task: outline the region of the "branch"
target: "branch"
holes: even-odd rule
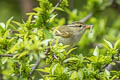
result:
[[[0,57],[12,57],[16,55],[17,54],[0,54]],[[30,56],[28,54],[25,56]],[[18,54],[17,56],[19,56]]]
[[[35,69],[39,66],[40,62],[40,55],[38,59],[35,63],[35,66],[32,67],[32,70],[29,75],[30,76],[34,73]]]
[[[119,6],[116,2],[116,0],[110,0],[110,5],[106,8],[111,7],[115,9],[119,12],[120,12],[120,4]],[[87,14],[89,15],[80,20],[80,22],[84,23],[85,22],[89,20],[93,15],[93,12],[89,13],[91,14]]]
[[[11,54],[0,54],[0,57],[13,57],[15,55]]]
[[[114,61],[115,65],[111,64],[108,64],[107,67],[104,68],[107,69],[109,71],[113,70],[118,71],[120,71],[120,61],[115,61],[115,63]]]
[[[58,59],[58,58],[54,53],[53,56],[57,61]]]
[[[111,57],[113,63],[114,61],[115,65],[109,64],[107,65],[106,63],[105,69],[107,69],[109,71],[113,70],[120,71],[119,66],[120,68],[120,61],[119,60],[115,61],[114,60],[114,56]],[[118,52],[115,56],[118,57],[120,56]]]
[[[80,22],[84,23],[90,19],[93,15],[92,11],[91,13],[87,14],[89,15],[80,20]]]
[[[36,60],[35,64],[36,65],[32,67],[32,71],[29,73],[29,77],[30,76],[34,73],[35,69],[39,66],[41,58],[40,57],[39,55],[37,62]],[[45,53],[47,56],[50,51],[50,48],[48,48]]]
[[[50,12],[50,14],[54,12],[59,5],[61,4],[62,0],[59,0],[57,4],[56,4],[54,9]]]
[[[108,66],[112,64],[106,64],[101,68],[103,69],[107,69],[109,72],[111,68],[112,67]],[[114,56],[111,56],[112,62],[114,62]]]

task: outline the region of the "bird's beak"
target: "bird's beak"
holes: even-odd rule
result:
[[[86,24],[85,29],[90,29],[94,26],[92,25],[87,25]]]

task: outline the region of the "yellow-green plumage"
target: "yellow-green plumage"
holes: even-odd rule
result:
[[[59,28],[58,29],[55,34],[57,35],[55,36],[60,36],[66,38],[68,38],[72,36],[73,35],[73,31],[67,26],[63,26]]]
[[[85,31],[86,30],[85,26],[86,28],[86,25],[78,22],[74,23],[71,24],[58,27],[58,28],[55,33],[55,34],[57,37],[58,39],[59,37],[59,42],[62,43],[64,44],[62,45],[68,45],[70,46],[66,49],[68,50],[75,46],[79,41],[81,38],[81,37]]]

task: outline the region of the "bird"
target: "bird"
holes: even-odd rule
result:
[[[80,40],[82,36],[85,32],[87,29],[92,29],[93,25],[88,25],[79,21],[75,22],[72,23],[67,25],[59,26],[57,30],[55,30],[55,34],[54,34],[56,38],[59,38],[59,43],[62,43],[64,45],[68,45],[70,46],[65,49],[68,50],[69,50],[77,45]]]

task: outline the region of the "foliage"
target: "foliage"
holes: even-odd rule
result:
[[[105,13],[114,12],[110,7],[106,12],[106,8],[108,8],[110,4],[109,5],[109,0],[103,1],[105,0],[89,0],[85,6],[85,11],[80,12],[77,10],[70,11],[67,7],[68,6],[68,2],[67,0],[63,0],[60,5],[59,7],[55,8],[52,3],[47,0],[38,0],[40,4],[40,6],[34,9],[32,9],[36,12],[28,13],[26,14],[29,15],[28,20],[21,23],[14,21],[13,17],[10,18],[6,23],[7,24],[1,23],[0,24],[0,55],[9,55],[8,57],[0,56],[0,75],[2,75],[4,80],[26,80],[31,79],[36,80],[40,79],[41,80],[113,80],[119,78],[120,72],[120,71],[115,71],[106,69],[106,67],[110,64],[116,65],[116,61],[119,61],[119,56],[115,56],[119,54],[120,48],[120,41],[119,36],[120,38],[119,25],[119,17],[111,24],[110,25],[111,21],[109,21],[109,16],[105,16],[101,17],[101,14]],[[94,26],[92,33],[91,32],[90,34],[88,30],[82,37],[82,38],[78,44],[78,48],[72,48],[71,50],[67,51],[64,49],[69,46],[68,45],[64,45],[60,43],[57,42],[60,40],[56,40],[56,42],[54,46],[52,45],[53,41],[52,28],[54,26],[59,26],[65,24],[65,18],[58,18],[57,15],[60,15],[54,12],[52,13],[50,12],[54,9],[65,12],[69,15],[67,23],[70,23],[74,21],[79,20],[85,17],[88,13],[92,11],[94,14],[87,23],[89,24],[93,24]],[[40,63],[37,69],[36,68],[34,74],[31,74],[32,68],[36,65],[35,61],[39,60],[40,57]]]

